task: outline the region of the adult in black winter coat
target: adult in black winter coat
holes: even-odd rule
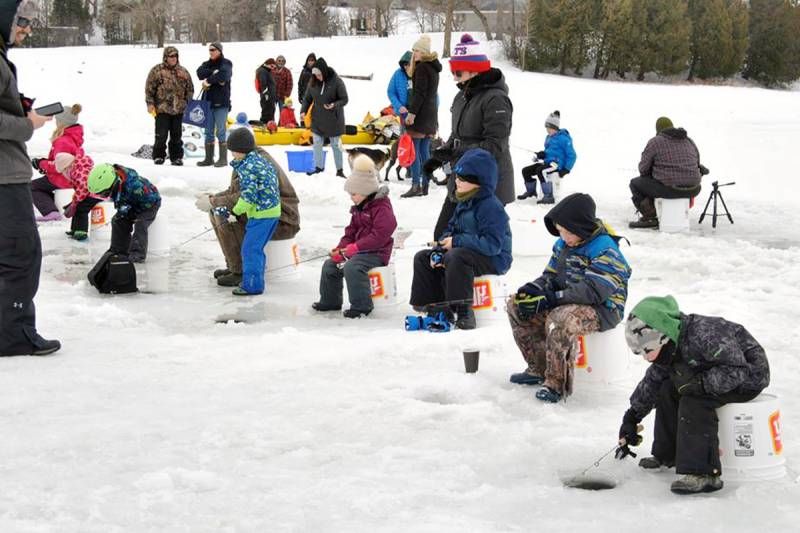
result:
[[[307,87],[313,75],[312,70],[316,62],[316,56],[314,53],[310,53],[307,58],[300,75],[298,79],[298,100],[296,101],[302,102],[304,98]]]
[[[206,156],[204,160],[197,163],[198,166],[210,166],[213,162],[215,129],[219,148],[219,159],[213,166],[222,167],[227,166],[227,115],[231,107],[231,94],[232,62],[223,56],[221,43],[215,42],[209,45],[209,60],[202,63],[197,70],[197,76],[201,80],[204,90],[203,99],[210,102],[212,116],[208,121],[205,131],[205,144]]]
[[[333,69],[329,67],[323,58],[318,58],[312,71],[313,76],[304,96],[300,114],[305,115],[311,106],[311,128],[313,141],[315,168],[310,174],[315,174],[323,171],[323,147],[325,138],[329,139],[333,154],[338,176],[345,178],[343,171],[343,158],[341,138],[345,131],[345,125],[344,106],[349,102],[345,84]]]
[[[268,58],[256,71],[256,88],[259,92],[260,99],[261,113],[260,121],[263,125],[274,120],[276,101],[276,83],[272,75],[272,71],[276,66],[276,61],[272,58]]]
[[[412,47],[413,56],[411,65],[412,89],[409,98],[408,113],[405,120],[406,130],[413,140],[416,158],[410,168],[412,179],[412,188],[401,197],[410,197],[426,195],[428,191],[428,178],[422,174],[422,164],[429,159],[431,138],[435,136],[438,130],[438,115],[437,96],[439,81],[439,77],[442,67],[435,52],[431,52],[430,48],[431,44],[429,36],[423,35]]]
[[[459,90],[451,106],[452,124],[450,137],[443,147],[433,152],[430,159],[423,165],[424,172],[429,175],[443,165],[448,176],[448,195],[444,203],[434,231],[434,239],[438,237],[447,225],[456,205],[454,194],[454,177],[449,170],[467,149],[478,147],[485,149],[493,155],[498,163],[499,177],[495,194],[504,205],[514,201],[514,174],[509,145],[509,138],[512,126],[513,107],[508,94],[508,88],[501,70],[492,67],[489,59],[481,50],[479,42],[473,40],[469,34],[464,34],[454,48],[450,60],[450,68]]]

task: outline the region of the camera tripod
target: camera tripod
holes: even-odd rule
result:
[[[717,199],[721,202],[724,209],[724,216],[725,214],[732,225],[734,222],[725,202],[721,192],[719,188],[726,186],[734,185],[736,182],[731,182],[723,184],[719,184],[717,180],[712,183],[712,190],[705,206],[704,210],[699,219],[698,223],[701,223],[706,215],[709,207],[713,199],[713,205],[711,217],[712,217],[712,228],[716,228],[717,217],[723,216],[722,214],[718,214],[717,209]]]

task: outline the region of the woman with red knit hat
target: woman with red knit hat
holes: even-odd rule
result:
[[[512,123],[513,106],[508,95],[508,89],[502,71],[493,67],[480,42],[475,40],[468,34],[463,34],[454,47],[450,60],[450,69],[459,90],[452,104],[452,127],[450,137],[441,148],[433,152],[422,168],[427,176],[442,166],[448,176],[448,193],[434,231],[434,239],[438,238],[446,227],[455,208],[455,177],[449,169],[469,148],[482,148],[493,154],[498,166],[498,181],[495,194],[504,205],[514,201],[513,166],[509,146],[509,139]]]

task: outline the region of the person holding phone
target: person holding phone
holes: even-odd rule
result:
[[[60,341],[43,339],[37,332],[35,308],[33,300],[38,288],[42,260],[41,243],[34,217],[30,183],[32,175],[31,163],[24,143],[31,138],[34,130],[40,128],[50,119],[32,111],[32,101],[18,93],[15,67],[6,56],[9,48],[20,45],[31,32],[31,24],[36,12],[34,2],[0,1],[0,356],[33,355],[48,355],[60,349]]]

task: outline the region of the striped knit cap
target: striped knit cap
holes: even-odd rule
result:
[[[481,43],[473,39],[472,35],[464,33],[461,37],[460,41],[455,45],[451,54],[450,63],[451,72],[464,71],[481,73],[490,70],[491,66],[490,60],[486,54]]]

